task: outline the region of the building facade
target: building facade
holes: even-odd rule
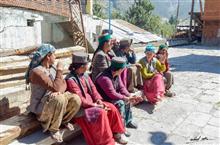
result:
[[[216,45],[220,45],[220,0],[206,0],[205,3],[204,14],[203,19],[204,23],[203,28],[203,43],[205,44]]]

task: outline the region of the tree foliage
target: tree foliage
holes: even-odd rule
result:
[[[117,9],[113,9],[111,14],[111,18],[114,19],[124,19],[124,15],[120,12],[121,11]]]
[[[173,34],[174,30],[173,31],[174,27],[170,24],[168,23],[163,21],[159,16],[153,15],[154,6],[152,4],[149,0],[135,0],[135,2],[129,9],[126,13],[125,18],[125,20],[137,26],[146,30],[163,36],[164,37],[169,37]]]
[[[112,14],[111,18],[114,19],[123,19],[141,28],[151,32],[162,36],[167,38],[172,36],[174,32],[176,20],[175,17],[170,18],[169,22],[163,21],[160,17],[153,14],[154,7],[150,1],[151,0],[135,0],[134,4],[131,6],[125,14],[121,12],[121,10],[112,8]],[[93,14],[103,19],[108,18],[107,14],[105,13],[105,9],[103,4],[102,4],[100,0],[96,0],[94,1],[93,10]]]
[[[95,0],[93,6],[93,14],[96,16],[104,19],[107,18],[106,14],[104,12],[104,7],[102,3],[99,2],[101,1]]]

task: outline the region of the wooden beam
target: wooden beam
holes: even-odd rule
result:
[[[190,15],[190,23],[189,36],[189,41],[193,40],[192,39],[192,21],[193,17],[194,9],[195,0],[192,0],[191,10]]]

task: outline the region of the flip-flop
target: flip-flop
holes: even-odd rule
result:
[[[55,140],[55,141],[59,143],[63,142],[63,133],[62,133],[59,131],[55,132],[54,134],[54,132],[50,132],[51,136],[51,138]]]
[[[68,123],[63,125],[69,130],[72,131],[75,129],[73,125],[74,124]]]

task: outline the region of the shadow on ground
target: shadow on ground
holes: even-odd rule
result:
[[[155,107],[155,105],[153,105],[150,103],[146,101],[144,101],[142,102],[135,106],[135,107],[143,110],[149,113],[150,114],[152,114]]]
[[[220,50],[220,47],[212,46],[198,45],[187,45],[183,46],[179,46],[174,48],[177,49],[175,48],[179,49],[189,49],[202,50]]]
[[[155,132],[149,132],[151,135],[150,139],[153,144],[156,145],[174,145],[170,142],[165,141],[167,140],[167,136],[164,132],[160,132],[159,131]]]
[[[203,72],[213,73],[220,74],[220,67],[219,69],[220,63],[220,56],[201,55],[196,55],[193,54],[189,55],[183,56],[171,58],[169,60],[173,69],[172,71],[179,72],[186,71]],[[215,66],[217,67],[212,67]]]

